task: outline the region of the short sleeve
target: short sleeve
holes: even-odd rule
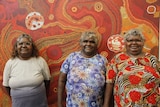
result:
[[[110,62],[110,63],[107,64],[107,68],[106,79],[106,83],[114,83],[114,82],[116,75],[117,70],[115,62],[115,61],[114,57]]]
[[[61,66],[60,72],[62,72],[66,74],[69,72],[70,66],[71,61],[73,57],[76,53],[71,53],[71,54],[67,56],[67,57],[64,61]]]
[[[50,80],[51,76],[48,64],[47,63],[42,57],[39,57],[40,62],[42,69],[42,73],[45,81],[46,80]]]
[[[3,80],[2,85],[5,86],[9,86],[9,81],[11,70],[11,59],[7,61],[4,68],[3,76]]]
[[[151,66],[154,68],[160,73],[160,62],[156,56],[152,55],[150,55],[150,58]]]

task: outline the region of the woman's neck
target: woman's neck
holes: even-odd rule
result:
[[[133,58],[139,58],[144,56],[145,54],[145,52],[142,52],[138,54],[132,54],[128,52],[126,52],[127,55]]]
[[[32,57],[26,57],[18,56],[19,59],[23,60],[27,60],[31,58]]]
[[[83,57],[90,58],[96,55],[97,53],[98,52],[94,52],[91,54],[87,54],[81,51],[82,52],[80,52]]]

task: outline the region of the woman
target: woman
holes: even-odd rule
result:
[[[160,97],[158,93],[158,89],[160,82],[160,77],[158,65],[159,63],[156,57],[155,56],[148,53],[142,52],[145,40],[144,37],[141,32],[137,29],[132,29],[125,34],[125,38],[124,39],[125,43],[126,51],[118,54],[114,57],[108,65],[107,69],[106,80],[107,84],[106,85],[106,91],[105,98],[104,107],[110,107],[109,104],[112,95],[112,91],[114,87],[114,106],[117,107],[160,107]]]
[[[25,34],[23,34],[18,37],[13,48],[12,56],[7,62],[4,69],[3,80],[3,85],[6,89],[8,93],[11,97],[12,101],[12,107],[48,107],[46,93],[46,89],[47,91],[49,87],[50,77],[50,72],[48,66],[46,62],[43,58],[38,55],[38,51],[32,39],[29,35]]]
[[[82,33],[80,41],[81,51],[71,53],[63,63],[61,67],[58,85],[58,107],[62,107],[62,104],[63,94],[65,91],[65,85],[66,87],[66,94],[67,92],[66,105],[68,107],[102,107],[104,90],[105,81],[106,63],[107,59],[97,53],[97,50],[98,40],[95,32],[89,31],[85,31],[87,32]]]

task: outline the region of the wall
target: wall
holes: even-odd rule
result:
[[[100,41],[99,48],[99,52],[110,60],[116,53],[123,50],[123,44],[122,37],[126,31],[132,28],[137,28],[142,30],[147,40],[145,46],[144,51],[149,52],[158,56],[158,36],[160,8],[160,0],[0,0],[0,83],[2,83],[3,68],[7,60],[9,59],[13,44],[18,35],[22,33],[27,33],[31,35],[35,42],[38,47],[41,56],[45,58],[50,68],[52,76],[51,86],[50,93],[48,100],[50,107],[56,107],[57,99],[57,82],[60,68],[61,64],[68,54],[74,51],[79,50],[79,39],[81,32],[88,29],[92,29],[96,31],[99,35],[98,36]],[[5,93],[2,87],[2,84],[0,84],[0,107],[10,107],[11,102],[9,97]]]

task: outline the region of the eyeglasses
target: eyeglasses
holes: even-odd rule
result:
[[[132,43],[134,42],[139,43],[143,41],[144,40],[136,39],[134,40],[130,39],[132,40],[126,39],[127,42]]]
[[[95,41],[84,40],[83,43],[89,43],[87,42],[94,44],[95,44]]]
[[[27,46],[31,46],[33,44],[30,42],[21,42],[16,44],[20,46],[26,45]]]

